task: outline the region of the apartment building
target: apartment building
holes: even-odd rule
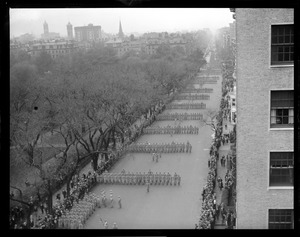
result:
[[[294,216],[293,212],[294,200],[294,175],[294,76],[294,9],[267,9],[259,8],[253,9],[249,8],[245,9],[236,8],[230,10],[235,13],[236,27],[236,60],[237,96],[236,100],[237,112],[237,201],[237,229],[279,229],[294,228]]]
[[[83,41],[100,41],[101,39],[101,26],[95,26],[92,24],[88,24],[88,26],[82,26],[74,27],[75,33],[75,37],[76,41],[80,42]]]
[[[50,54],[53,59],[63,55],[66,55],[74,52],[78,50],[78,46],[76,42],[72,41],[58,41],[52,40],[54,41],[50,41],[44,42],[42,41],[38,43],[33,44],[30,49],[29,52],[32,56],[36,56],[40,54],[43,51],[48,52],[46,53]]]

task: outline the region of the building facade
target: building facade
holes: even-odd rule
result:
[[[83,41],[100,41],[101,39],[101,26],[95,26],[92,24],[90,24],[87,26],[74,27],[75,33],[75,37],[76,41],[80,42]]]
[[[48,23],[45,21],[43,25],[44,33],[45,35],[49,33],[49,30]]]
[[[73,27],[71,23],[69,22],[67,25],[67,33],[68,39],[72,40],[73,38]]]
[[[45,40],[53,39],[57,39],[60,38],[60,37],[59,33],[53,32],[49,32],[49,27],[47,22],[45,21],[43,25],[44,32],[45,33],[41,34],[41,38]]]
[[[294,186],[293,180],[294,162],[294,72],[293,54],[294,37],[294,9],[277,9],[250,8],[244,9],[234,8],[236,23],[236,55],[237,99],[236,103],[238,112],[237,117],[237,195],[236,199],[237,205],[237,229],[272,229],[293,228],[294,224],[293,206]]]
[[[78,50],[78,46],[76,42],[72,41],[50,41],[48,42],[41,42],[33,44],[30,49],[29,52],[32,56],[38,56],[42,51],[46,52],[54,59],[61,56],[65,55],[70,54]]]

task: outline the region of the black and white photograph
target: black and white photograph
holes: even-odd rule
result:
[[[18,229],[151,230],[252,229],[294,229],[294,187],[294,115],[294,53],[294,8],[179,8],[139,8],[143,1],[119,0],[128,7],[84,8],[77,7],[53,8],[30,8],[14,7],[9,9],[9,140],[9,218],[9,229]]]

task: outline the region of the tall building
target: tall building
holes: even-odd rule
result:
[[[235,12],[236,26],[236,48],[237,106],[237,144],[236,148],[237,160],[237,194],[236,198],[237,206],[237,229],[268,229],[294,228],[293,206],[294,202],[294,174],[294,79],[294,9],[267,9],[259,8],[253,9],[249,8],[245,9],[236,8],[231,10]]]
[[[75,33],[75,37],[76,41],[80,41],[78,42],[85,41],[91,41],[95,42],[96,41],[100,41],[101,39],[101,26],[95,26],[92,24],[90,24],[87,26],[74,27]]]
[[[69,22],[67,25],[67,31],[68,39],[73,39],[73,27],[71,23]]]
[[[45,35],[49,33],[49,30],[47,22],[45,21],[43,25],[44,29],[44,33]]]
[[[59,33],[51,32],[49,32],[49,28],[47,22],[45,21],[43,25],[44,31],[44,32],[45,33],[41,34],[41,38],[45,40],[54,39],[60,38]]]
[[[124,38],[124,34],[122,29],[121,20],[119,23],[119,30],[118,37],[122,39]]]

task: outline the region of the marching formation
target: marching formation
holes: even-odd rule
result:
[[[161,114],[156,117],[156,120],[176,120],[174,119],[181,120],[201,120],[203,119],[203,115],[199,113],[190,113],[192,114],[184,113],[169,113],[165,114]]]
[[[192,95],[181,95],[183,94],[176,96],[176,100],[208,100],[210,99],[210,95],[203,94],[197,95],[198,94]]]
[[[180,104],[169,104],[165,107],[168,109],[206,109],[206,104],[202,103],[193,103],[195,104],[189,103],[184,103]]]
[[[171,126],[169,125],[165,127],[155,126],[157,127],[149,127],[143,130],[144,133],[147,134],[198,134],[199,132],[199,127],[190,125],[191,126]]]
[[[169,185],[180,186],[181,180],[181,176],[175,173],[173,176],[168,172],[160,173],[162,172],[157,172],[153,173],[150,169],[148,173],[142,172],[128,172],[126,173],[124,169],[121,173],[111,173],[105,172],[101,175],[98,178],[98,182],[102,184],[114,184],[135,185]]]
[[[192,147],[188,140],[186,144],[182,143],[175,143],[174,141],[171,143],[156,143],[152,144],[148,143],[139,143],[133,144],[128,147],[128,151],[130,152],[143,153],[182,153],[186,152],[187,153],[191,153]]]
[[[217,80],[203,79],[205,80],[199,80],[198,82],[201,84],[217,84]]]
[[[201,80],[201,79],[204,80],[202,79],[209,80],[217,80],[221,78],[217,76],[198,76],[197,78]]]
[[[200,89],[192,88],[188,88],[184,90],[183,89],[182,93],[211,93],[213,92],[213,88],[198,88]]]
[[[95,206],[100,207],[100,198],[94,194],[90,194],[85,196],[83,200],[81,200],[77,203],[75,203],[70,211],[68,209],[58,220],[58,228],[71,229],[83,229],[83,225],[87,220],[93,213],[97,207]]]

